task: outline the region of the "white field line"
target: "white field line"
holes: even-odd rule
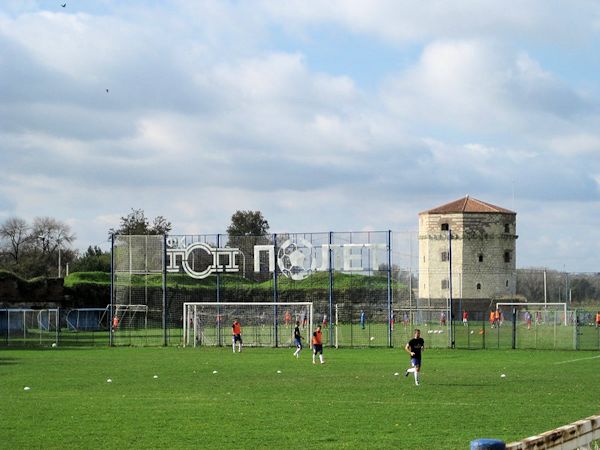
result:
[[[575,359],[571,360],[557,362],[554,364],[563,364],[581,361],[586,360],[595,359],[600,358],[600,355],[597,355],[597,356],[582,358]]]

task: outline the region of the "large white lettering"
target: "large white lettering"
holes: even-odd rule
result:
[[[273,273],[277,267],[283,275],[294,280],[303,280],[313,273],[328,271],[333,268],[346,272],[359,272],[378,268],[383,256],[387,255],[388,248],[386,244],[375,244],[371,243],[363,244],[354,243],[342,244],[326,244],[315,246],[305,239],[295,241],[288,239],[276,249],[274,245],[254,245],[253,265],[255,274],[261,272],[261,261],[266,254],[268,262],[268,272]],[[215,273],[235,273],[239,271],[238,259],[243,256],[238,248],[215,248],[205,243],[197,242],[186,245],[185,238],[167,237],[167,271],[173,273],[183,269],[185,273],[194,278],[201,279]],[[210,263],[203,266],[203,270],[198,270],[190,264],[190,260],[197,259],[199,251],[205,254]]]
[[[213,273],[239,272],[239,267],[237,264],[237,257],[240,253],[239,249],[235,248],[214,248],[205,243],[195,242],[181,249],[181,242],[170,242],[177,248],[167,248],[167,272],[179,272],[181,267],[191,277],[197,279],[202,279]],[[212,262],[205,267],[203,271],[197,271],[189,265],[190,255],[196,251],[200,251],[204,252],[210,257]]]

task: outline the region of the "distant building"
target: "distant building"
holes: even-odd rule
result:
[[[516,213],[512,211],[467,196],[450,203],[419,213],[419,299],[449,299],[451,286],[453,299],[489,299],[508,298],[514,296],[516,292]],[[452,277],[450,286],[450,273]]]

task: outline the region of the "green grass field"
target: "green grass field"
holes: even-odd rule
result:
[[[488,437],[514,441],[600,412],[600,355],[596,352],[497,350],[484,351],[450,350],[428,350],[424,355],[421,387],[416,387],[412,378],[403,376],[409,358],[401,349],[325,349],[326,364],[313,366],[307,349],[297,361],[289,349],[246,349],[240,354],[233,354],[230,348],[116,348],[24,350],[0,350],[0,447],[9,449],[52,448],[352,448],[466,449],[472,439]]]

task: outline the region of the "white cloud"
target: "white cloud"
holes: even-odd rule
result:
[[[318,4],[302,2],[173,2],[150,5],[136,1],[71,4],[68,11],[42,11],[33,5],[0,7],[0,83],[0,162],[8,175],[0,183],[0,217],[49,215],[71,223],[81,249],[105,241],[108,230],[133,208],[143,208],[148,216],[164,215],[179,233],[223,233],[235,209],[261,209],[275,232],[298,231],[416,229],[418,212],[468,194],[512,209],[513,191],[523,237],[518,241],[528,266],[542,260],[549,241],[556,235],[571,248],[586,249],[582,242],[593,226],[584,223],[573,237],[569,215],[550,216],[557,203],[595,222],[600,168],[597,77],[578,56],[568,62],[580,63],[579,80],[567,79],[557,74],[546,49],[555,44],[562,46],[553,58],[560,59],[565,50],[583,42],[595,47],[594,23],[598,8],[587,2],[577,9],[557,0],[550,9],[538,1],[523,2],[518,9],[491,2],[333,2]],[[364,38],[371,42],[369,50],[392,46],[402,64],[391,62],[376,88],[362,84],[358,65],[334,74],[318,66],[305,43],[338,46],[351,63],[354,49],[339,43]],[[592,254],[582,249],[581,267],[593,269]],[[543,217],[555,224],[551,232],[536,225],[535,217]],[[568,21],[577,18],[583,22],[569,35]]]

